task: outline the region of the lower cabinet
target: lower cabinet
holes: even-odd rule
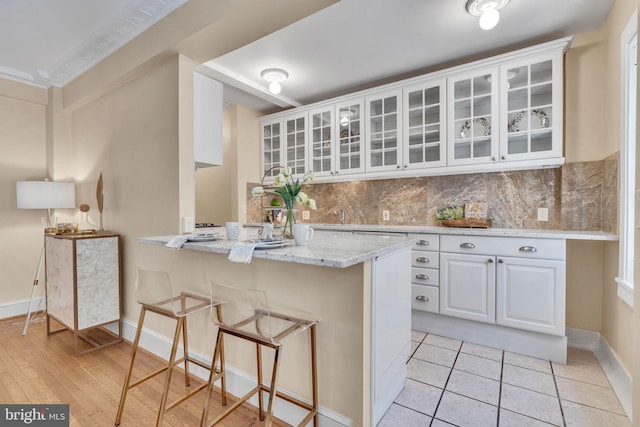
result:
[[[565,336],[565,241],[558,239],[544,239],[473,236],[441,236],[440,269],[440,314],[481,322],[548,334]]]

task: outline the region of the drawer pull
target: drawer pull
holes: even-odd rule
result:
[[[520,253],[521,252],[531,252],[529,253],[537,252],[537,250],[535,247],[531,246],[523,246],[519,248]]]
[[[416,262],[423,263],[429,263],[429,259],[424,257],[418,257],[417,259],[416,257]]]
[[[429,242],[425,240],[418,240],[416,243],[417,245],[422,246],[429,246]]]
[[[426,296],[422,295],[418,295],[417,297],[416,295],[416,300],[419,301],[425,302],[429,302],[429,298]]]
[[[493,263],[494,262],[493,258],[489,258],[488,261],[488,263]]]
[[[429,280],[429,277],[427,275],[423,274],[418,274],[414,277],[417,279],[422,280]]]
[[[461,243],[460,246],[460,248],[468,249],[472,249],[475,248],[475,244],[471,243]]]

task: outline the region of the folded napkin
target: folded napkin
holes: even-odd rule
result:
[[[237,242],[232,247],[227,260],[234,262],[246,263],[250,263],[252,258],[253,252],[257,245],[257,243],[253,242]]]
[[[169,241],[165,246],[174,249],[180,249],[188,239],[191,235],[178,235],[180,236],[176,236]]]

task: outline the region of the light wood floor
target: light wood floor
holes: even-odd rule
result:
[[[26,336],[22,336],[24,317],[0,320],[0,402],[7,404],[70,404],[70,426],[113,426],[131,350],[131,343],[125,342],[81,356],[74,356],[73,335],[68,331],[46,336],[46,322],[40,321],[30,325]],[[122,427],[154,426],[164,378],[161,374],[155,378],[131,390],[128,395],[121,424]],[[198,426],[204,401],[204,390],[165,414],[164,426]],[[234,427],[263,425],[258,419],[257,409],[241,407],[219,425]],[[140,378],[144,372],[150,372],[160,367],[163,360],[141,349],[137,357],[134,378]],[[173,374],[170,401],[185,391],[183,371],[177,370]],[[221,412],[220,396],[213,392],[210,405],[211,416]],[[201,384],[201,379],[194,378],[192,385]]]

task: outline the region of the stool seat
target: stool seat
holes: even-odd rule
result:
[[[211,291],[212,299],[220,303],[212,311],[211,320],[218,326],[218,330],[211,374],[209,381],[201,424],[203,426],[212,426],[218,424],[232,412],[257,393],[260,419],[265,421],[265,426],[272,426],[275,398],[278,397],[309,411],[299,425],[306,425],[312,418],[317,427],[318,417],[317,365],[316,352],[316,330],[317,320],[307,319],[289,314],[270,310],[265,291],[239,288],[211,281]],[[224,335],[233,336],[256,344],[257,385],[212,421],[208,421],[209,403],[211,394],[215,381],[221,378],[221,404],[226,407],[226,380]],[[307,402],[280,391],[277,387],[280,352],[286,339],[305,331],[310,331],[310,350],[311,402]],[[262,346],[275,350],[270,386],[264,385],[262,375]],[[263,408],[263,392],[268,393],[268,405],[265,412]]]
[[[212,308],[215,304],[210,297],[187,291],[173,293],[169,275],[165,272],[136,269],[136,300],[141,306],[141,310],[132,351],[128,370],[124,382],[115,423],[116,427],[121,423],[126,398],[129,390],[166,371],[161,400],[158,411],[156,422],[156,426],[161,425],[166,412],[206,387],[207,383],[202,384],[168,405],[168,398],[173,369],[177,365],[184,363],[185,378],[185,386],[190,387],[190,380],[189,363],[195,364],[207,370],[211,370],[212,366],[193,358],[189,355],[187,333],[187,318],[196,313]],[[140,337],[147,311],[176,320],[176,325],[170,355],[167,365],[155,371],[132,383],[131,380]],[[176,359],[177,352],[180,340],[182,334],[183,354],[182,358]]]

